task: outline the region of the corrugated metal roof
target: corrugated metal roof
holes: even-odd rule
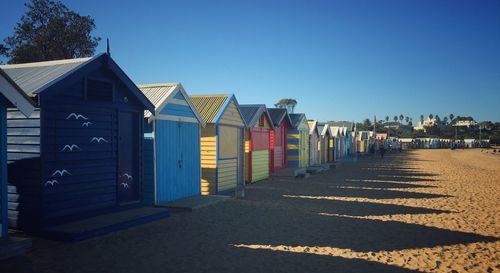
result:
[[[297,127],[300,123],[300,122],[305,115],[306,114],[300,113],[290,113],[289,115],[291,124],[293,127]]]
[[[137,85],[138,87],[149,100],[155,107],[156,110],[170,94],[175,90],[179,83],[163,83],[159,84],[141,84]],[[151,112],[145,110],[145,117],[151,116]]]
[[[271,118],[271,119],[275,126],[279,126],[279,125],[286,114],[286,109],[280,108],[268,108],[268,112]]]
[[[35,93],[41,90],[45,86],[78,67],[93,58],[81,58],[77,59],[60,60],[41,62],[20,64],[4,65],[0,65],[0,68],[4,70],[7,75],[29,96],[35,96]]]
[[[239,105],[241,113],[248,127],[254,127],[258,120],[261,113],[265,111],[265,105],[263,104],[241,104]]]
[[[191,95],[189,96],[191,100],[203,119],[208,123],[214,123],[215,119],[218,115],[226,101],[228,99],[232,96],[228,94],[212,94],[210,95]]]

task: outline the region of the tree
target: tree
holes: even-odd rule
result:
[[[437,125],[438,124],[442,123],[441,122],[441,120],[439,116],[439,115],[436,115],[435,117]]]
[[[385,119],[387,123],[389,120],[389,116],[386,116]]]
[[[454,116],[455,115],[451,114],[449,115],[450,123],[452,123],[453,122]]]
[[[394,116],[393,118],[394,122],[397,122],[398,118],[398,116]]]
[[[404,119],[404,115],[400,114],[399,118],[400,122],[401,123]]]
[[[408,124],[410,120],[410,119],[407,115],[405,118],[406,124]]]
[[[368,118],[367,118],[363,120],[362,126],[363,130],[371,130],[372,128],[371,129],[372,125],[371,120]]]
[[[297,101],[295,99],[285,98],[283,99],[282,99],[275,104],[275,107],[280,108],[286,108],[289,113],[293,113],[294,111],[295,106],[297,105]]]
[[[33,0],[25,5],[29,10],[21,17],[21,21],[14,27],[14,34],[4,39],[4,44],[0,46],[0,54],[9,58],[8,63],[20,63],[86,57],[93,55],[96,47],[101,39],[90,34],[95,28],[94,20],[89,16],[82,16],[75,12],[68,9],[65,5],[58,1],[44,0]]]
[[[429,114],[429,116],[428,116],[430,120],[432,120],[434,116],[433,114]]]
[[[422,125],[424,121],[424,116],[422,113],[420,116],[420,121]]]
[[[445,116],[443,119],[444,124],[447,125],[448,119],[449,118]]]

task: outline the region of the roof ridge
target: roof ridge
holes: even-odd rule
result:
[[[253,107],[260,107],[264,106],[264,107],[267,105],[263,104],[240,104],[240,106]]]
[[[67,64],[85,62],[93,58],[94,57],[87,57],[85,58],[66,59],[36,62],[25,63],[17,64],[12,64],[0,65],[0,68],[5,69],[24,68],[35,67],[50,66],[63,64]]]
[[[140,88],[146,88],[163,87],[171,87],[175,86],[180,85],[180,82],[172,82],[168,83],[163,83],[145,84],[138,84],[136,85]]]
[[[224,97],[229,97],[233,95],[229,93],[225,93],[223,94],[189,94],[189,97],[217,97],[215,96]]]

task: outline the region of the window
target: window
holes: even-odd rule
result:
[[[86,84],[86,99],[90,101],[112,102],[113,100],[113,93],[114,87],[112,82],[103,81],[92,79],[87,79]]]

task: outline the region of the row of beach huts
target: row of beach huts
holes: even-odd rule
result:
[[[284,168],[305,168],[337,161],[354,153],[366,152],[370,141],[374,141],[371,132],[358,132],[351,127],[333,126],[308,119],[304,113],[289,113],[283,108],[268,108],[263,104],[240,104],[234,94],[189,95],[180,83],[168,83],[136,85],[106,52],[91,58],[75,59],[0,66],[0,173],[1,177],[0,198],[0,235],[5,237],[9,228],[38,232],[86,218],[143,206],[154,206],[192,196],[230,194],[245,184],[262,180]]]

